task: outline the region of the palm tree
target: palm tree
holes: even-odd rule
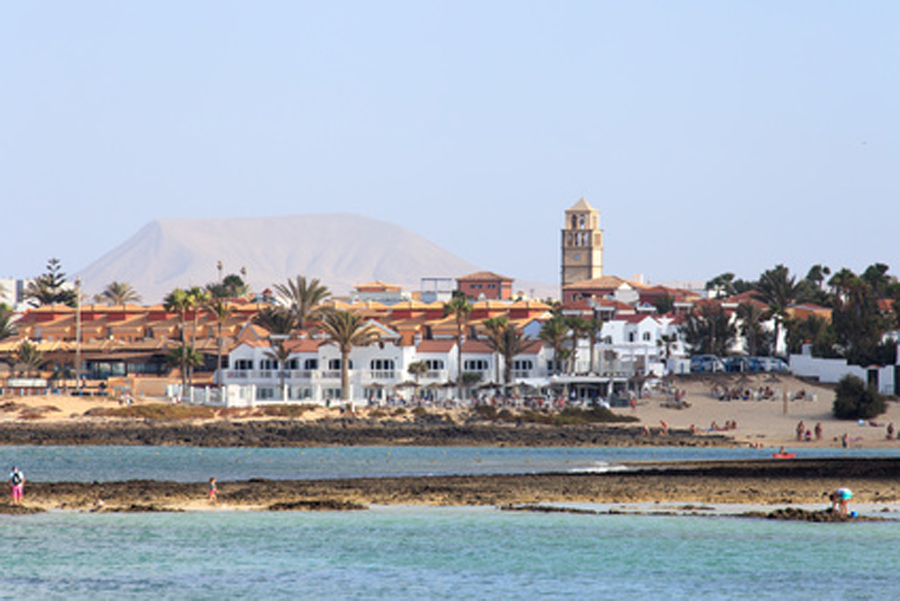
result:
[[[585,328],[584,333],[586,334],[589,341],[589,368],[587,372],[594,373],[595,364],[596,348],[597,343],[603,328],[603,321],[596,316],[596,314],[590,319],[585,321]]]
[[[765,271],[757,284],[755,297],[767,305],[775,322],[774,335],[774,354],[777,354],[780,327],[788,317],[788,309],[797,298],[797,289],[796,278],[790,275],[789,269],[780,263],[775,268]]]
[[[555,315],[544,323],[538,337],[552,348],[554,352],[554,370],[557,374],[560,370],[560,366],[564,363],[563,352],[565,343],[569,329],[563,317]]]
[[[573,372],[577,369],[578,348],[579,342],[583,335],[587,333],[588,327],[588,321],[579,316],[571,316],[564,319],[570,331],[572,339],[572,351],[570,367],[570,371]]]
[[[361,315],[347,311],[339,310],[324,314],[322,327],[329,340],[338,346],[341,356],[341,392],[342,400],[349,400],[349,355],[354,347],[366,346],[376,341],[378,337],[378,328],[371,323],[366,323]]]
[[[761,323],[767,318],[767,312],[754,302],[745,302],[738,305],[736,313],[740,321],[740,332],[745,338],[747,345],[747,351],[749,356],[756,356],[758,351],[761,333]]]
[[[180,342],[183,350],[187,345],[185,337],[186,319],[186,313],[190,305],[189,297],[187,292],[180,288],[176,288],[165,297],[163,303],[166,311],[178,313],[180,318],[179,332]],[[181,372],[182,388],[182,396],[187,389],[187,377],[188,365],[187,356],[183,351],[177,356],[181,357],[181,362],[179,366]]]
[[[217,382],[220,402],[223,400],[222,395],[222,386],[223,388],[222,374],[223,338],[222,334],[224,325],[232,315],[232,308],[224,298],[213,295],[204,305],[205,310],[210,313],[216,323],[217,331]]]
[[[504,396],[508,396],[508,388],[511,378],[514,357],[524,352],[527,345],[524,334],[513,325],[508,322],[505,317],[502,317],[495,335],[489,335],[487,339],[487,344],[504,359],[503,376]]]
[[[11,337],[15,335],[17,330],[13,319],[14,314],[5,304],[0,304],[0,341]]]
[[[484,320],[482,323],[486,330],[486,336],[488,344],[494,350],[495,372],[495,380],[499,385],[500,381],[500,366],[499,353],[500,341],[502,334],[508,323],[508,319],[505,315]]]
[[[267,306],[260,310],[253,318],[254,323],[267,330],[270,334],[279,335],[289,335],[293,330],[295,324],[295,320],[293,316],[287,308],[278,306]]]
[[[308,280],[305,276],[297,275],[295,280],[288,280],[287,284],[275,284],[274,288],[279,297],[287,304],[296,322],[296,327],[301,330],[306,330],[309,321],[318,319],[322,313],[321,304],[332,295],[327,287],[321,284],[319,279]]]
[[[271,359],[278,362],[279,369],[281,393],[282,401],[287,401],[286,378],[286,366],[288,361],[293,353],[291,349],[287,348],[284,340],[271,338],[272,349],[266,352],[266,356]]]
[[[190,346],[196,350],[196,343],[199,324],[198,325],[200,311],[211,298],[211,293],[207,290],[201,287],[193,286],[187,292],[187,310],[192,311],[192,328]],[[202,361],[201,364],[196,366],[192,365],[188,365],[188,387],[192,386],[192,381],[194,368],[202,366]]]
[[[414,361],[407,366],[407,371],[413,376],[415,383],[414,397],[418,396],[419,380],[421,376],[429,371],[428,364],[424,361]]]
[[[182,371],[182,381],[185,382],[185,374],[188,370],[203,364],[203,356],[189,345],[182,343],[177,347],[170,350],[167,357],[168,364],[172,366],[178,366]],[[182,388],[182,398],[185,398],[185,394],[186,388]]]
[[[457,378],[458,398],[463,399],[463,384],[461,376],[463,372],[462,355],[462,344],[463,328],[473,307],[472,304],[466,296],[461,294],[455,294],[451,300],[444,304],[444,316],[454,315],[457,331],[456,339],[457,353]]]
[[[103,302],[111,306],[121,305],[124,310],[124,305],[129,302],[140,302],[141,297],[130,284],[123,282],[113,281],[96,297],[99,302]]]
[[[25,377],[30,377],[41,369],[46,363],[42,352],[38,350],[36,345],[27,340],[23,340],[9,358],[8,361],[13,370],[19,366],[23,366]]]

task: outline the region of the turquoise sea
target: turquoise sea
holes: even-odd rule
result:
[[[719,516],[589,515],[504,512],[494,508],[373,507],[369,511],[310,513],[251,512],[226,510],[163,514],[84,513],[59,511],[23,516],[0,515],[0,598],[33,599],[646,599],[889,599],[900,592],[897,552],[900,547],[900,523],[806,524]],[[17,463],[32,481],[159,479],[201,482],[215,474],[221,482],[234,479],[412,475],[451,473],[509,473],[619,469],[622,462],[769,457],[772,450],[724,449],[616,448],[497,449],[444,447],[377,447],[286,449],[204,449],[180,447],[0,447],[0,465]],[[898,450],[802,449],[809,456],[898,456]]]
[[[307,479],[363,477],[604,471],[623,468],[626,463],[653,461],[688,461],[726,459],[769,459],[774,449],[662,447],[497,448],[487,447],[329,447],[297,448],[224,448],[121,446],[0,446],[0,468],[6,469],[17,464],[31,481],[69,481],[92,482],[144,479],[205,483],[212,475],[223,481],[255,478],[276,479]],[[900,448],[874,449],[800,448],[787,449],[801,457],[866,457],[877,456],[900,457]]]
[[[24,599],[535,599],[891,599],[900,591],[896,561],[900,527],[892,523],[816,524],[762,521],[734,518],[529,514],[484,508],[377,507],[368,511],[335,513],[261,513],[226,511],[174,514],[95,514],[56,512],[24,517],[0,516],[0,563],[3,573],[0,597]]]

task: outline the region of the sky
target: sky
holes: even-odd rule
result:
[[[600,211],[604,236],[604,273],[627,277],[642,273],[649,281],[706,280],[726,271],[748,280],[781,262],[802,276],[815,263],[858,271],[878,261],[898,272],[896,235],[900,212],[900,4],[894,1],[527,1],[231,2],[101,1],[5,3],[0,26],[0,195],[4,207],[0,243],[0,276],[25,278],[41,274],[49,257],[59,257],[69,274],[79,271],[156,219],[354,213],[401,225],[484,269],[530,282],[559,282],[562,214],[582,197]]]

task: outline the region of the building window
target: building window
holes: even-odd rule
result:
[[[644,332],[642,337],[644,341],[650,341],[651,339],[651,334],[648,332]]]
[[[531,371],[533,368],[533,362],[530,360],[514,360],[512,364],[512,369],[516,371]]]
[[[288,370],[295,370],[299,369],[299,360],[295,358],[287,361],[285,365],[285,369]]]
[[[264,359],[260,361],[260,370],[273,370],[277,369],[277,361],[273,359]]]
[[[374,359],[370,361],[370,369],[377,371],[391,371],[395,369],[395,363],[393,359]]]
[[[271,400],[275,398],[275,392],[274,388],[268,387],[257,387],[257,400]]]
[[[424,361],[430,371],[439,371],[444,369],[444,361],[437,359],[429,359]]]
[[[635,334],[634,332],[630,332],[628,335],[628,342],[635,342]]]
[[[487,360],[477,359],[464,360],[464,371],[486,371],[488,368],[488,364]]]
[[[239,359],[235,361],[234,370],[253,370],[253,361],[249,359]]]
[[[328,362],[328,370],[335,371],[341,369],[341,361],[340,357],[335,359],[330,359]],[[351,359],[348,363],[348,369],[353,370],[353,362]]]

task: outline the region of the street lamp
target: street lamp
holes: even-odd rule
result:
[[[75,368],[76,382],[76,387],[80,397],[82,393],[81,364],[81,279],[77,277],[75,282],[76,286],[76,364]]]

